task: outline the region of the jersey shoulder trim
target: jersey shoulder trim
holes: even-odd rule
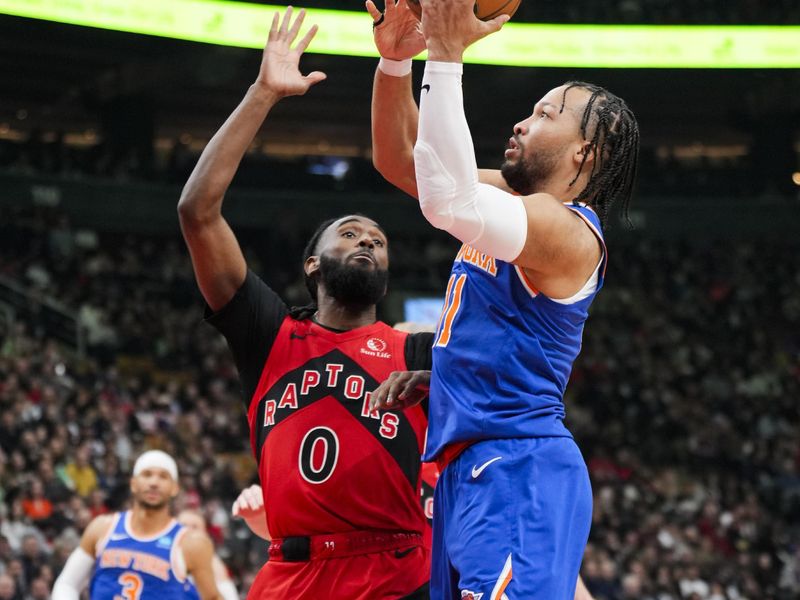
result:
[[[114,514],[109,527],[104,535],[98,542],[95,547],[95,558],[99,557],[105,549],[111,537],[117,528],[121,517],[126,513],[118,513],[120,512]]]

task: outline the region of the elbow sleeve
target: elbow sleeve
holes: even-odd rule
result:
[[[517,258],[524,247],[527,235],[527,215],[521,199],[500,189],[479,182],[471,135],[464,114],[460,63],[427,62],[421,95],[418,139],[413,150],[421,212],[433,226],[447,231],[463,242],[493,257],[509,262]]]
[[[81,591],[85,588],[88,583],[94,567],[95,559],[87,553],[80,546],[72,552],[54,585],[51,600],[79,600]]]

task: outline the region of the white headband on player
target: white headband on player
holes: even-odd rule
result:
[[[178,471],[176,462],[170,455],[160,450],[151,450],[142,454],[137,460],[134,466],[133,472],[133,476],[136,476],[146,469],[153,468],[158,468],[166,470],[177,483],[178,479]]]

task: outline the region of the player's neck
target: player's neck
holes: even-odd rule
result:
[[[139,505],[135,505],[129,514],[131,515],[129,525],[133,534],[139,537],[149,537],[163,531],[172,520],[173,518],[169,511],[168,507],[156,509],[152,509]]]
[[[353,307],[344,305],[330,298],[320,298],[318,310],[312,318],[316,323],[325,327],[337,330],[347,331],[372,324],[376,322],[376,309],[375,305]]]

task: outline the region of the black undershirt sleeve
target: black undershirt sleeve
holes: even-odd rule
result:
[[[408,334],[405,344],[405,355],[407,368],[410,370],[432,370],[432,347],[434,334],[427,332]]]
[[[434,333],[422,332],[421,333],[409,334],[406,339],[405,346],[405,356],[407,368],[412,371],[417,370],[432,370],[432,346],[434,337]],[[426,416],[428,415],[428,408],[429,400],[427,396],[420,404]]]
[[[245,281],[227,305],[215,313],[207,306],[205,320],[219,331],[226,339],[237,367],[242,385],[245,405],[248,406],[260,378],[263,368],[282,323],[289,311],[287,306],[275,292],[254,273],[248,270]]]

